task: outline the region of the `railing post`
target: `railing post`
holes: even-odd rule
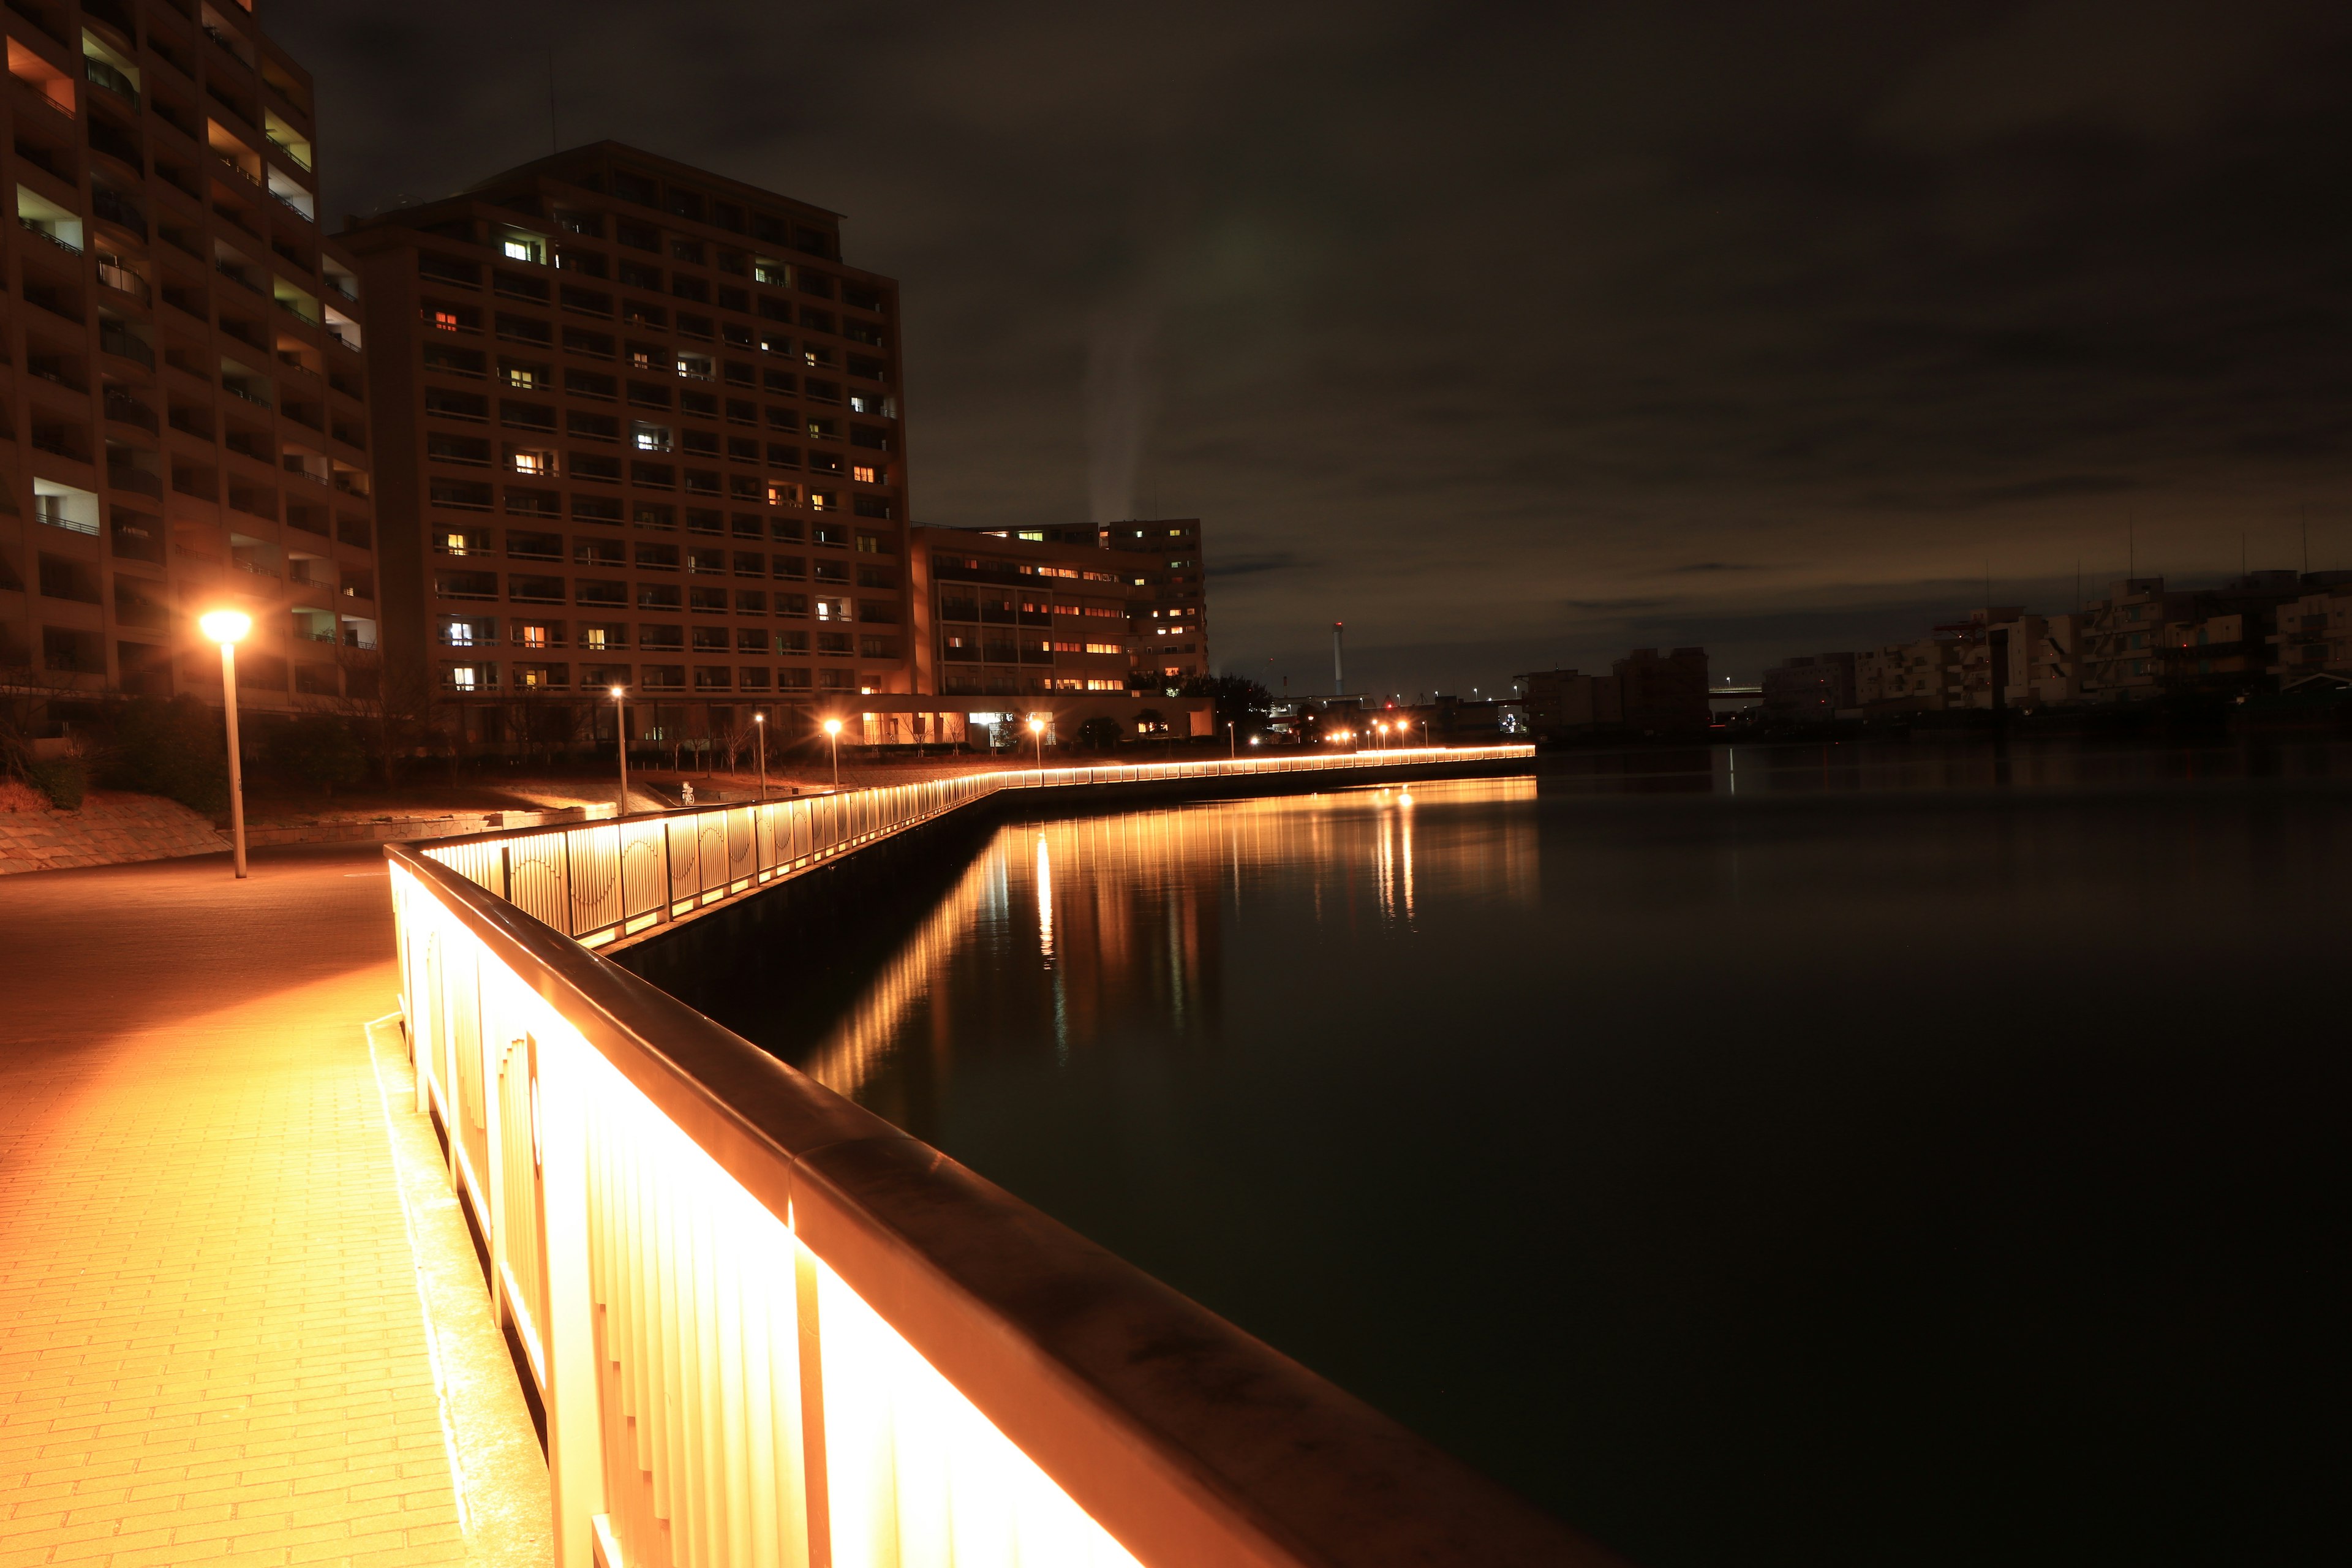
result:
[[[554,1568],[594,1568],[593,1517],[605,1512],[600,1382],[595,1349],[588,1250],[588,1149],[585,1126],[590,1049],[578,1038],[558,1034],[540,1042],[540,1129],[543,1203],[542,1235],[547,1268],[547,1322],[543,1325],[548,1376],[546,1405]]]

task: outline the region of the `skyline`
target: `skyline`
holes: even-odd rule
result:
[[[1892,16],[1690,6],[1618,18],[1388,5],[1337,27],[1288,6],[1208,13],[1186,27],[1043,5],[971,16],[925,5],[821,19],[707,5],[639,17],[603,4],[497,14],[331,4],[279,6],[266,19],[319,74],[331,215],[434,197],[548,150],[549,108],[516,68],[552,53],[555,141],[623,140],[845,211],[851,258],[904,282],[914,519],[977,527],[1082,521],[1124,493],[1136,512],[1204,519],[1224,667],[1314,689],[1331,619],[1350,624],[1350,670],[1381,689],[1487,687],[1523,668],[1596,663],[1632,646],[1707,645],[1718,668],[1747,676],[1790,652],[1882,642],[1986,596],[2057,607],[2126,571],[2194,581],[2299,562],[2307,521],[2313,568],[2352,564],[2352,521],[2339,504],[2347,331],[2333,308],[2343,220],[2326,204],[2346,112],[2325,99],[2352,28],[2317,5],[1941,7]],[[429,103],[405,97],[421,74],[450,84]]]

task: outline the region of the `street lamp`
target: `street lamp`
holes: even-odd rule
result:
[[[234,876],[241,880],[248,876],[241,778],[241,764],[234,649],[236,644],[251,631],[251,616],[242,612],[226,609],[205,614],[198,622],[203,634],[220,645],[224,684],[232,835]]]
[[[1041,716],[1033,714],[1028,721],[1028,725],[1035,741],[1037,760],[1038,782],[1042,786],[1043,755],[1043,731],[1045,726],[1045,720]]]
[[[833,777],[833,787],[837,793],[839,786],[838,752],[838,739],[843,727],[839,718],[827,718],[822,725],[831,741]]]
[[[764,804],[766,795],[764,742],[766,715],[761,712],[754,714],[755,734],[757,742],[759,764],[759,800]]]
[[[625,816],[629,811],[629,791],[626,750],[626,718],[625,688],[617,684],[609,688],[609,694],[615,702],[616,721],[616,742],[619,763],[620,788],[619,813]]]
[[[1227,726],[1229,736],[1229,752],[1231,759],[1237,760],[1237,742],[1234,721],[1228,721]]]

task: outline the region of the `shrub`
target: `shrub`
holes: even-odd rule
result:
[[[228,804],[224,722],[221,715],[187,694],[172,699],[139,698],[124,705],[116,714],[101,769],[102,780],[113,787],[164,796],[213,818],[226,815]]]
[[[1077,728],[1076,740],[1081,748],[1096,752],[1108,752],[1115,748],[1122,737],[1122,729],[1118,721],[1108,716],[1097,715],[1085,720]]]
[[[299,718],[276,727],[268,735],[265,747],[265,761],[274,774],[289,784],[317,789],[331,798],[335,787],[355,784],[366,772],[367,753],[344,722],[331,716],[316,715]]]
[[[77,758],[57,758],[32,763],[27,770],[27,781],[45,795],[54,806],[61,810],[77,810],[83,802],[87,783],[84,768]]]

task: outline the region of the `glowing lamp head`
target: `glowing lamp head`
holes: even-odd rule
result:
[[[609,688],[609,693],[616,701],[624,696],[624,689],[617,684]]]
[[[766,720],[766,715],[763,713],[758,713],[753,716],[755,724],[764,726]]]
[[[251,628],[251,617],[245,613],[234,610],[217,610],[205,615],[198,620],[201,630],[208,639],[225,645],[238,642],[247,636]]]
[[[831,736],[837,736],[843,728],[842,721],[836,718],[829,718],[824,721],[823,726],[824,732]]]
[[[1045,721],[1041,718],[1033,716],[1028,721],[1028,726],[1033,733],[1041,733],[1045,726]]]

